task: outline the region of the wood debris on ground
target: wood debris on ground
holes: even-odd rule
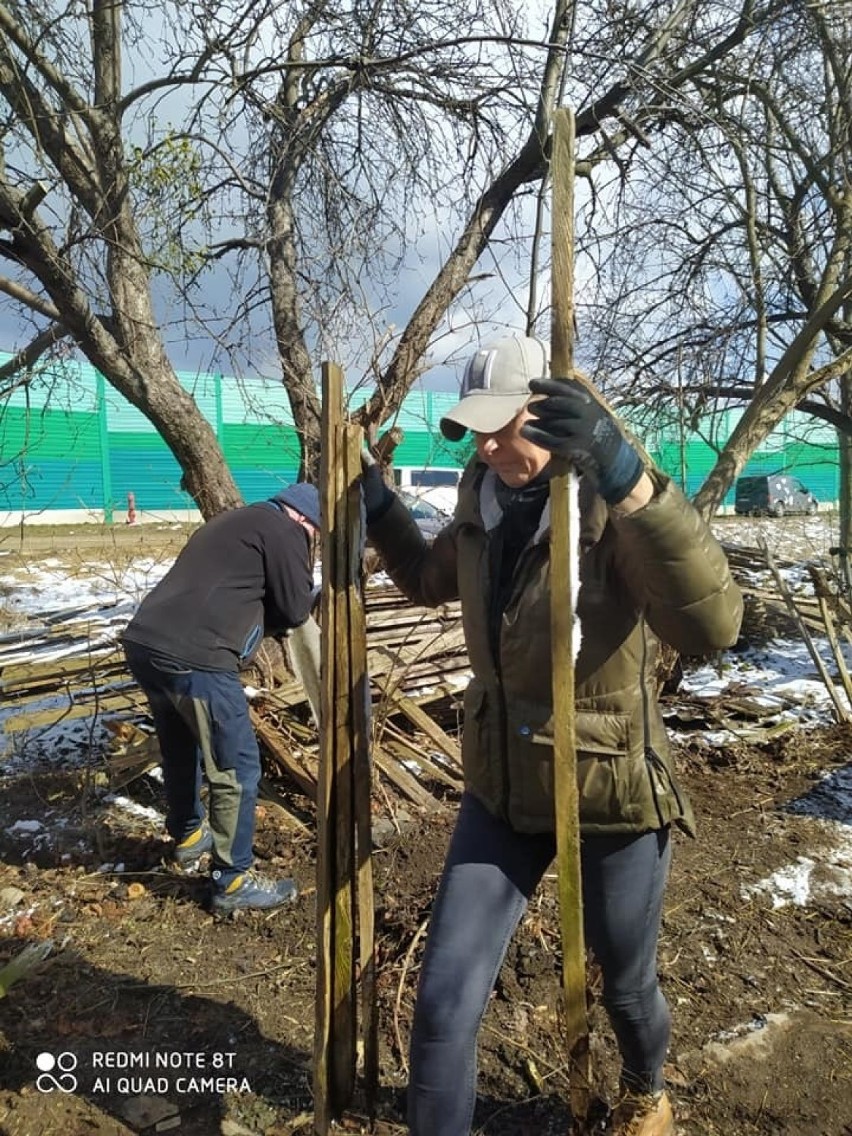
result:
[[[370,580],[365,593],[372,702],[373,762],[379,779],[421,811],[441,811],[442,799],[461,790],[460,752],[457,739],[461,720],[461,697],[469,672],[458,602],[434,610],[412,605],[393,586]],[[110,769],[112,786],[120,787],[159,763],[159,750],[147,716],[146,701],[129,674],[117,639],[130,613],[123,604],[90,604],[34,617],[25,628],[0,635],[0,689],[4,703],[15,703],[2,719],[7,733],[40,730],[75,719],[102,721],[112,735]],[[833,565],[795,562],[769,556],[766,549],[725,544],[725,551],[746,600],[742,640],[750,645],[783,638],[819,642],[825,665],[823,679],[830,686],[838,721],[852,716],[852,690],[841,646],[852,641],[852,597],[845,593]],[[252,700],[252,714],[268,772],[267,785],[280,779],[313,801],[316,792],[318,737],[304,691],[277,651],[264,649],[245,678]],[[677,680],[665,683],[663,699],[667,722],[673,730],[726,730],[744,741],[759,742],[793,727],[799,705],[795,691],[768,697],[758,684],[741,683],[718,696],[692,696],[679,689]],[[796,580],[795,592],[785,583],[792,575]]]
[[[744,630],[747,636],[765,638],[789,636],[794,625],[789,606],[777,583],[777,578],[770,564],[770,559],[779,573],[797,575],[799,584],[794,593],[795,605],[799,616],[809,628],[819,634],[825,633],[825,623],[819,598],[828,599],[833,620],[849,632],[852,628],[852,594],[845,590],[843,577],[831,563],[808,561],[795,561],[771,555],[766,547],[754,548],[723,543],[732,571],[746,599],[746,615]]]
[[[459,726],[461,697],[469,672],[458,602],[431,609],[413,606],[393,587],[372,582],[365,591],[374,763],[379,776],[392,784],[397,793],[425,812],[442,810],[442,796],[461,791],[460,751],[455,735]],[[159,749],[147,713],[147,701],[130,675],[117,639],[130,613],[117,614],[116,606],[92,604],[33,618],[29,625],[0,637],[0,689],[4,703],[15,703],[2,718],[6,733],[37,731],[74,720],[101,721],[111,734],[110,774],[112,787],[120,787],[159,764]],[[304,691],[275,645],[268,640],[252,667],[243,676],[268,775],[292,781],[300,793],[315,800],[318,762],[318,737]]]
[[[835,719],[840,723],[852,719],[852,686],[842,646],[852,644],[852,598],[835,566],[821,562],[801,562],[775,557],[764,542],[759,548],[723,544],[731,570],[744,595],[744,619],[739,643],[752,647],[786,638],[804,643],[814,664],[814,676],[827,690]],[[804,695],[794,689],[768,692],[760,681],[728,683],[723,692],[714,696],[685,694],[673,685],[674,694],[663,700],[666,723],[674,730],[704,731],[723,730],[743,742],[760,743],[796,727]]]

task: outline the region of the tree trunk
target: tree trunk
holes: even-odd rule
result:
[[[822,284],[806,323],[782,356],[766,383],[759,389],[729,438],[715,466],[694,499],[695,506],[705,519],[716,512],[724,496],[756,448],[783,418],[811,390],[848,369],[846,353],[833,363],[813,371],[812,364],[820,336],[838,311],[843,309],[852,296],[852,283],[839,269],[846,264],[849,243],[843,235],[837,242],[835,253],[824,274]]]
[[[61,121],[48,114],[48,103],[37,83],[40,76],[48,90],[57,85],[54,69],[8,13],[0,11],[4,35],[0,35],[0,91],[38,147],[63,175],[67,189],[99,239],[91,241],[97,295],[109,298],[106,315],[94,311],[75,257],[74,241],[59,245],[0,164],[0,215],[11,236],[2,251],[19,265],[29,270],[44,292],[20,290],[36,310],[62,326],[93,366],[154,425],[184,470],[183,482],[205,518],[241,503],[241,497],[227,467],[214,431],[189,393],[180,384],[166,354],[152,304],[151,261],[144,251],[130,191],[129,167],[122,133],[121,34],[123,6],[114,0],[92,0],[91,17],[94,105],[90,107],[68,82],[64,87],[78,110],[80,134],[66,134]],[[15,51],[21,52],[31,67],[23,78]]]
[[[847,434],[838,431],[839,482],[839,546],[847,552],[841,552],[841,564],[847,586],[850,584],[850,568],[848,556],[852,539],[852,438]],[[841,376],[840,385],[841,410],[848,415],[852,414],[852,366]],[[852,303],[847,303],[844,313],[846,325],[852,320]]]

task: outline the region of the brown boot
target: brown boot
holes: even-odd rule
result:
[[[613,1109],[611,1136],[675,1136],[674,1119],[670,1101],[664,1090],[653,1094],[640,1094],[626,1093]]]

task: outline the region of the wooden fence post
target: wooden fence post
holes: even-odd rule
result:
[[[321,1136],[352,1102],[355,1089],[359,1031],[357,991],[360,968],[365,1091],[369,1110],[373,1108],[377,1079],[375,977],[371,851],[369,736],[369,678],[366,659],[366,623],[360,585],[361,541],[360,457],[363,438],[360,428],[344,423],[342,371],[336,364],[323,365],[321,487],[322,541],[320,765],[317,798],[317,974],[314,1058],[314,1129]]]
[[[563,1025],[570,1054],[571,1109],[575,1132],[581,1130],[588,1113],[590,1088],[585,955],[581,879],[575,721],[574,647],[577,591],[578,511],[576,474],[566,466],[550,482],[551,526],[551,622],[554,720],[554,775],[558,886],[562,948],[562,993]],[[554,115],[552,161],[552,296],[551,373],[554,378],[571,378],[574,370],[574,231],[574,118],[568,109],[558,109]]]

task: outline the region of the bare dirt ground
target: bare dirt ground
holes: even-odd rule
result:
[[[265,870],[295,876],[303,894],[292,910],[217,923],[202,908],[203,879],[171,874],[162,867],[163,835],[149,819],[115,807],[103,789],[103,759],[95,753],[74,771],[7,775],[0,796],[0,917],[4,916],[0,965],[30,942],[51,938],[55,949],[42,967],[0,999],[0,1134],[8,1136],[116,1136],[172,1130],[191,1136],[280,1136],[311,1131],[315,959],[313,826],[294,832],[270,804],[259,807],[256,853]],[[826,772],[849,777],[851,740],[847,726],[829,726],[713,751],[696,740],[679,747],[679,766],[701,820],[698,840],[678,839],[660,952],[661,977],[675,1017],[668,1074],[683,1136],[851,1136],[852,1124],[852,896],[827,889],[817,903],[774,907],[772,895],[744,891],[800,857],[812,860],[817,874],[833,839],[830,828],[795,809]],[[544,1136],[568,1132],[567,1077],[557,1015],[559,940],[553,879],[546,880],[513,944],[485,1019],[481,1041],[477,1132],[491,1136]],[[453,817],[418,818],[407,805],[408,820],[375,850],[379,965],[381,1087],[375,1132],[403,1134],[408,1031],[428,912]],[[598,1005],[592,1008],[594,1070],[602,1097],[614,1089],[614,1044]],[[143,777],[127,790],[141,806],[163,806],[158,781]],[[825,543],[830,539],[787,526],[772,530],[780,545]],[[385,819],[399,816],[394,799],[385,792],[375,807]],[[10,556],[44,555],[35,535]],[[40,820],[54,838],[44,842],[24,820]],[[366,1130],[355,1109],[340,1130]],[[123,536],[133,555],[141,530]],[[59,555],[56,534],[40,536]],[[144,533],[146,553],[158,542]]]

